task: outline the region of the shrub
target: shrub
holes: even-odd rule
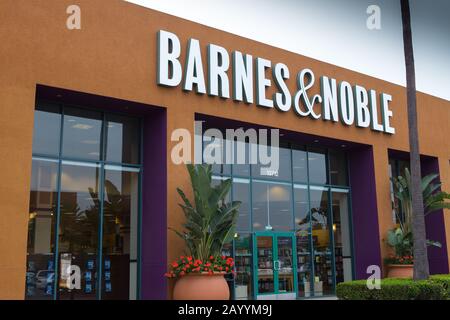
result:
[[[446,289],[444,287],[438,280],[429,280],[415,281],[411,279],[401,279],[387,278],[381,280],[381,289],[375,289],[371,290],[367,288],[367,284],[366,280],[360,280],[341,283],[337,285],[336,293],[338,298],[342,300],[441,300],[446,299],[447,295]],[[446,284],[450,283],[450,277],[447,277]]]
[[[445,289],[446,293],[446,297],[449,301],[450,299],[450,274],[440,274],[438,275],[434,275],[430,276],[430,281],[439,284]]]

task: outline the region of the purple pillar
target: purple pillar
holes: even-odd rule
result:
[[[166,121],[167,119],[165,110],[159,110],[147,115],[144,119],[144,126],[143,149],[144,157],[142,198],[143,196],[142,221],[141,252],[142,256],[141,263],[141,299],[163,300],[167,298],[167,282],[164,277],[167,267],[167,148],[166,144],[167,126]]]
[[[356,279],[363,279],[367,278],[366,268],[371,265],[382,266],[377,207],[376,186],[375,182],[374,167],[373,150],[371,146],[365,146],[352,150],[348,155],[349,163],[350,183],[352,195],[353,244],[354,248],[355,273]]]
[[[432,274],[445,274],[449,273],[449,265],[448,260],[446,238],[444,217],[443,209],[428,214],[425,218],[427,239],[440,242],[442,244],[442,248],[431,246],[428,247],[428,256],[430,272]],[[439,174],[439,168],[438,159],[434,157],[427,157],[421,160],[422,177],[430,174]]]

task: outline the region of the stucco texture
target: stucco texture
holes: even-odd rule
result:
[[[70,30],[66,28],[66,8],[74,2],[70,0],[1,0],[0,6],[0,131],[0,299],[24,299],[24,293],[29,191],[31,167],[33,120],[36,85],[39,84],[133,101],[167,108],[167,145],[171,146],[170,133],[179,127],[193,130],[193,119],[196,112],[268,126],[372,145],[373,151],[380,240],[384,238],[388,228],[392,227],[388,169],[388,149],[408,151],[408,138],[405,91],[403,87],[217,30],[118,0],[77,0],[82,16],[82,30]],[[159,29],[175,32],[181,40],[184,54],[187,40],[192,37],[200,40],[203,49],[210,42],[225,47],[230,52],[236,50],[286,64],[293,73],[306,67],[311,68],[317,76],[325,75],[392,95],[391,109],[395,113],[391,124],[397,129],[394,136],[329,122],[300,118],[293,112],[282,113],[242,103],[185,92],[180,88],[159,88],[156,83],[156,36]],[[450,156],[450,102],[418,92],[419,125],[421,153],[439,158],[441,179],[445,190],[450,190],[449,160]],[[184,217],[179,208],[176,187],[189,190],[189,180],[184,166],[175,165],[170,161],[170,146],[167,151],[167,226],[178,227]],[[181,252],[183,243],[170,231],[167,235],[167,251],[169,261]],[[445,215],[447,243],[450,243],[450,216],[448,211]],[[295,76],[287,82],[292,92],[295,88]],[[317,81],[311,93],[318,93],[319,86]],[[385,254],[386,246],[381,243],[381,254]]]

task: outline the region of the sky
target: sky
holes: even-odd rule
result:
[[[404,86],[406,82],[403,48],[400,0],[210,0],[124,0],[133,3],[164,12],[290,51]],[[410,0],[413,41],[415,60],[417,90],[445,99],[450,101],[450,0]],[[367,26],[367,20],[371,14],[366,13],[369,5],[377,5],[380,9],[381,29],[370,30]]]

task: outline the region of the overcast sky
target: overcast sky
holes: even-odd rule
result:
[[[403,51],[400,0],[211,0],[125,0],[138,4],[268,44],[405,86],[405,72]],[[450,100],[450,0],[410,0],[416,68],[417,90]],[[369,5],[378,5],[381,10],[381,30],[369,30],[365,24],[369,16],[366,12]]]

